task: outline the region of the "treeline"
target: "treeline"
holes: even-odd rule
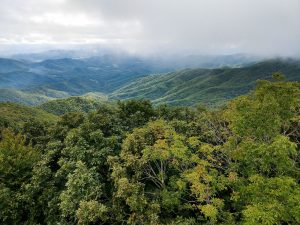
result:
[[[21,127],[5,121],[1,123],[0,160],[0,224],[121,224],[168,224],[172,225],[213,224],[300,224],[300,165],[300,85],[296,82],[283,82],[280,76],[275,76],[275,81],[259,81],[255,89],[250,94],[236,98],[225,106],[216,110],[209,110],[204,107],[171,107],[165,106],[153,107],[149,101],[135,100],[120,102],[115,106],[103,105],[96,111],[88,113],[69,113],[62,115],[57,123],[49,124],[35,120],[25,121]]]

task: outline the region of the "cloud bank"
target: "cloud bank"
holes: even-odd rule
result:
[[[0,48],[5,49],[9,46],[16,45],[51,45],[58,46],[82,44],[95,44],[120,48],[133,52],[145,54],[163,51],[176,53],[180,52],[210,54],[221,54],[242,52],[251,54],[293,56],[300,55],[300,0],[294,0],[150,0],[20,0],[0,0],[1,5],[0,12]]]

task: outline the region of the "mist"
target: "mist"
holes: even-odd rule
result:
[[[83,46],[93,46],[90,48],[108,48],[143,55],[172,54],[230,54],[243,53],[266,56],[300,56],[300,0],[180,0],[176,1],[168,0],[56,0],[17,0],[13,1],[1,0],[0,17],[0,54],[11,54],[29,52],[36,52],[54,49],[79,49]]]

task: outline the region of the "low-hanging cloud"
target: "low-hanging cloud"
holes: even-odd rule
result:
[[[51,44],[55,45],[74,44],[99,44],[120,47],[138,53],[147,53],[163,51],[172,52],[183,52],[209,54],[232,53],[241,52],[265,55],[282,55],[286,56],[300,55],[300,0],[294,0],[164,0],[35,0],[0,0],[1,4],[0,13],[0,42],[1,46],[13,44]]]

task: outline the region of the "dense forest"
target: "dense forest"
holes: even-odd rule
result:
[[[210,224],[244,224],[249,225],[300,224],[300,151],[300,86],[299,82],[285,81],[281,74],[275,73],[272,80],[257,80],[256,87],[250,93],[238,97],[218,108],[207,108],[199,104],[193,107],[158,105],[153,106],[149,100],[134,100],[120,101],[116,103],[96,104],[73,98],[64,105],[64,99],[53,104],[47,103],[39,107],[31,107],[10,103],[1,103],[0,112],[0,224],[59,224],[63,225],[76,224],[122,224],[151,225],[162,224],[175,225]]]

